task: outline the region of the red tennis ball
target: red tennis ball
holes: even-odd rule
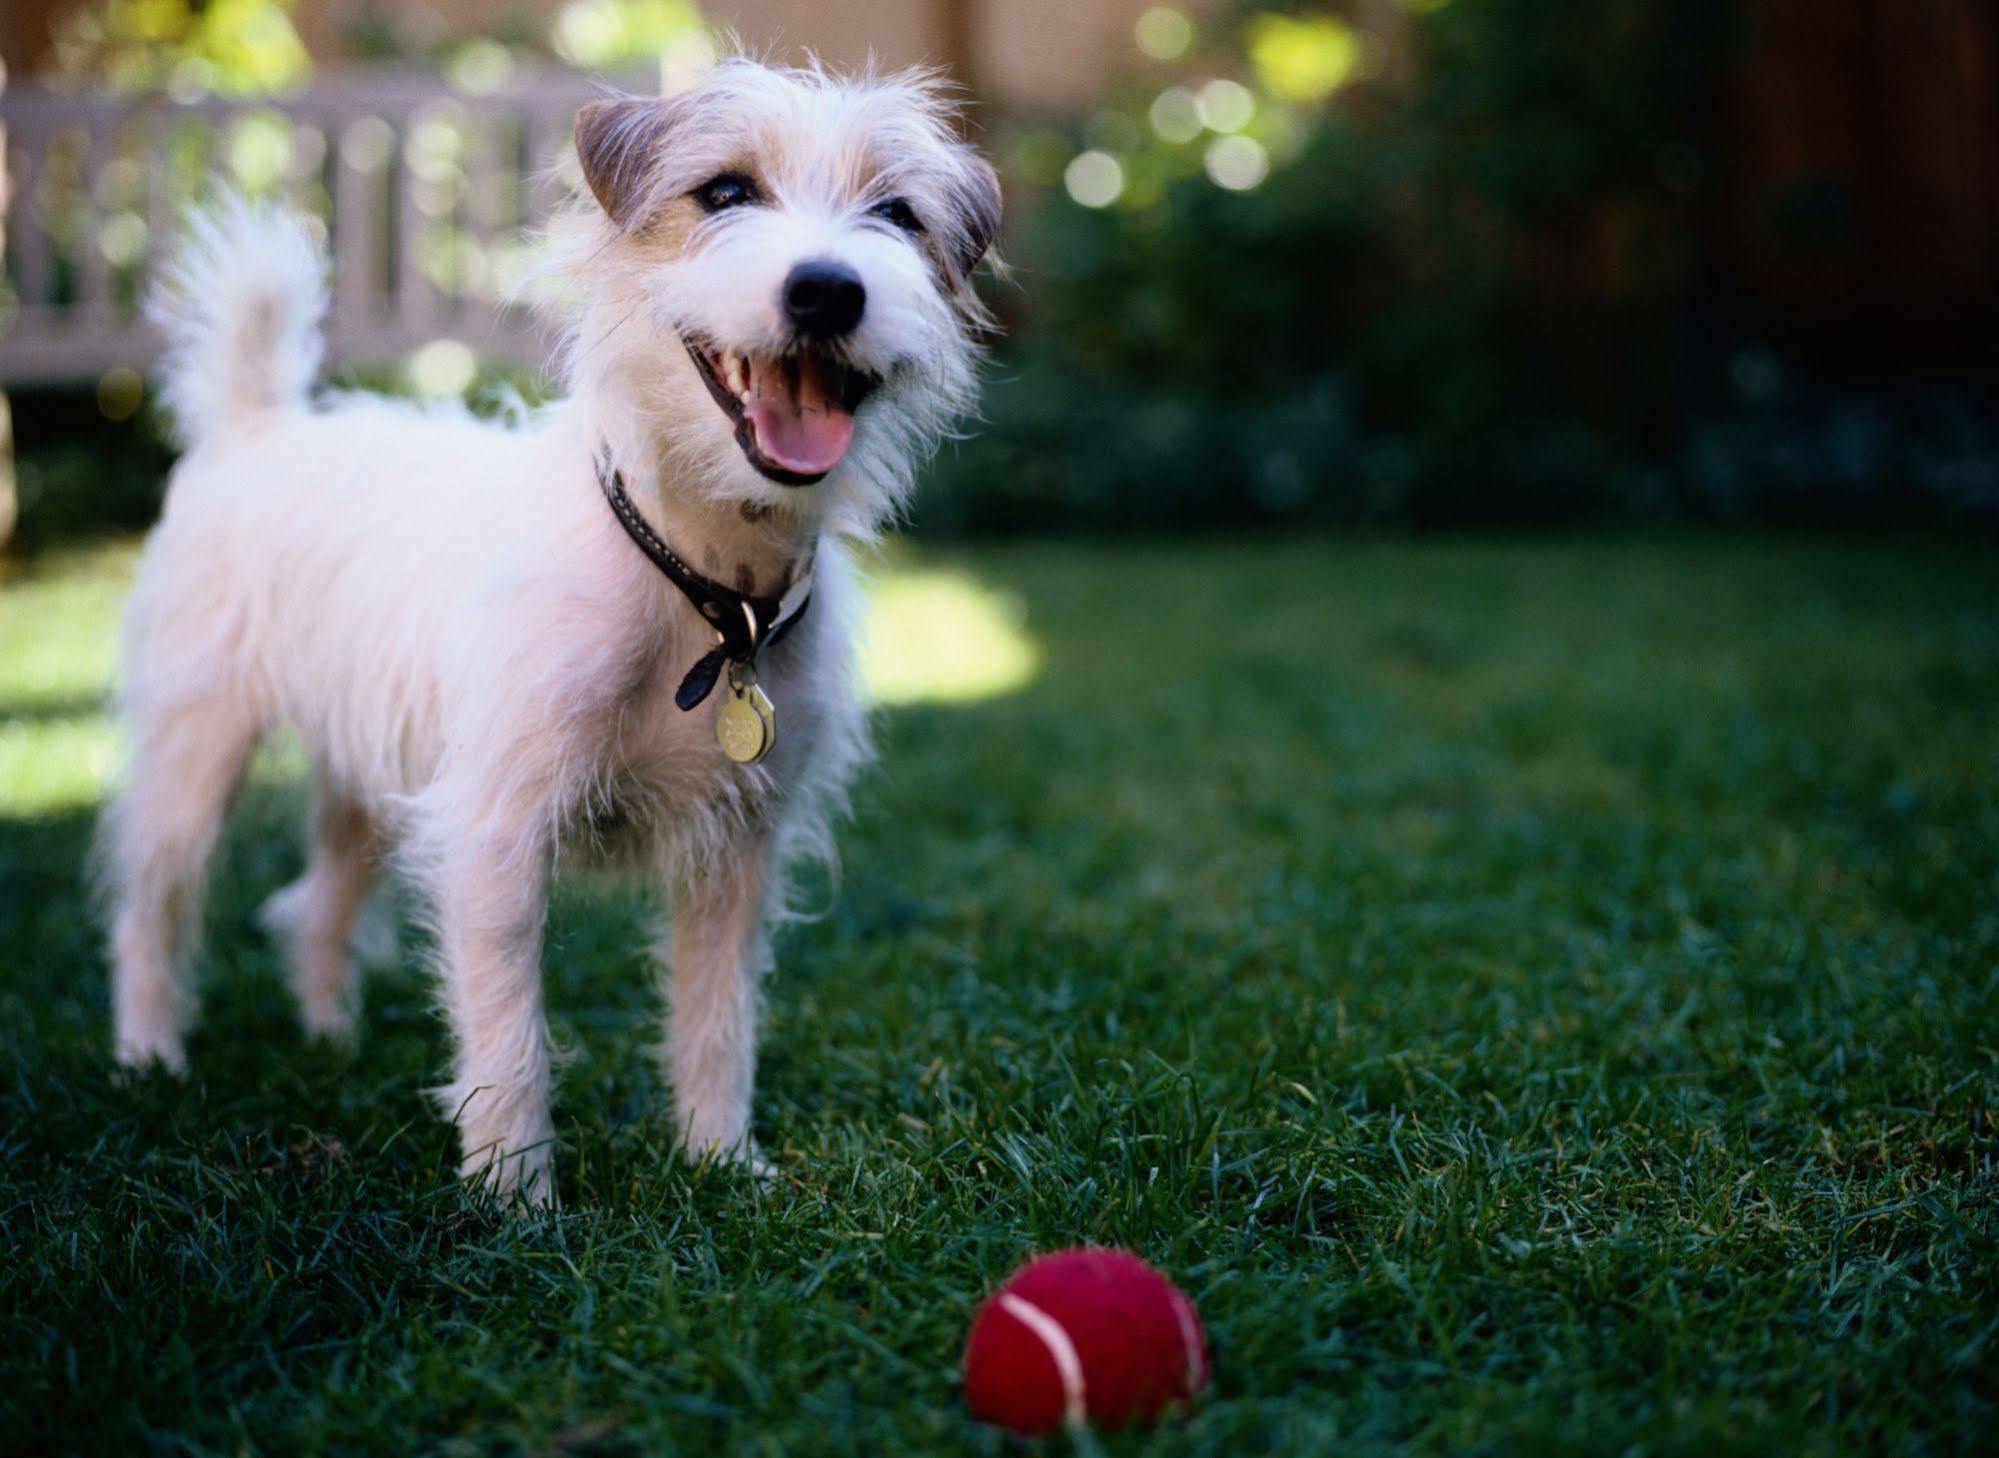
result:
[[[974,1417],[1023,1434],[1040,1434],[1089,1422],[1108,1429],[1157,1419],[1168,1407],[1191,1400],[1210,1377],[1205,1333],[1189,1299],[1163,1275],[1131,1252],[1085,1247],[1042,1256],[1024,1265],[982,1306],[974,1319],[964,1359],[966,1391]]]

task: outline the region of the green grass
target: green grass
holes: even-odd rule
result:
[[[5,817],[0,819],[0,1447],[114,1452],[999,1453],[1008,1445],[965,1418],[954,1366],[973,1303],[1029,1251],[1089,1240],[1135,1246],[1185,1284],[1211,1326],[1218,1376],[1209,1401],[1184,1424],[1104,1441],[1111,1453],[1991,1452],[1999,1382],[1999,569],[1989,551],[1922,543],[1579,542],[1011,548],[945,561],[1023,603],[1035,677],[997,698],[894,708],[845,841],[845,881],[825,918],[785,934],[772,1001],[758,1130],[785,1173],[771,1191],[675,1164],[654,1070],[641,898],[580,885],[559,896],[546,963],[561,1042],[564,1214],[502,1222],[468,1209],[453,1186],[451,1140],[420,1094],[443,1073],[444,1042],[414,959],[370,981],[365,1044],[352,1059],[302,1046],[252,907],[298,864],[299,790],[279,772],[248,793],[218,881],[191,1080],[119,1086],[108,1076],[103,979],[81,880],[101,730],[91,716],[123,558],[60,558],[0,590]]]

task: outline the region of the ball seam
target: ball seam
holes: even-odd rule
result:
[[[1171,1303],[1180,1331],[1186,1362],[1186,1396],[1191,1399],[1201,1390],[1204,1373],[1198,1320],[1190,1300],[1175,1288],[1171,1293]]]
[[[1064,1425],[1071,1428],[1081,1427],[1087,1417],[1084,1373],[1080,1357],[1069,1335],[1059,1322],[1045,1311],[1013,1293],[1003,1291],[998,1298],[1000,1307],[1017,1320],[1043,1344],[1056,1368],[1064,1395]]]

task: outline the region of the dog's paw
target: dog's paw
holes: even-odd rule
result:
[[[188,1066],[183,1039],[177,1030],[162,1028],[122,1030],[117,1036],[114,1046],[114,1058],[121,1074],[129,1078],[151,1071],[164,1072],[176,1078],[185,1077]]]
[[[687,1161],[698,1169],[712,1169],[744,1174],[760,1185],[769,1186],[778,1182],[780,1171],[766,1157],[754,1138],[746,1135],[727,1143],[717,1140],[701,1141],[691,1136],[684,1137],[683,1152]]]
[[[310,999],[300,998],[300,1020],[302,1028],[309,1039],[324,1043],[342,1052],[353,1052],[359,1045],[359,1018],[349,999]]]
[[[768,1188],[778,1184],[781,1177],[779,1168],[766,1157],[755,1142],[751,1141],[744,1152],[736,1162],[739,1168],[758,1185]]]
[[[551,1168],[516,1185],[505,1197],[504,1205],[507,1210],[514,1213],[559,1213],[562,1207]]]
[[[478,1156],[468,1158],[461,1167],[461,1175],[469,1193],[503,1211],[518,1212],[559,1211],[560,1201],[555,1180],[553,1150],[545,1144],[517,1153],[502,1154],[489,1158]]]

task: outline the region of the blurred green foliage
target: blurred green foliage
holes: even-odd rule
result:
[[[997,300],[1009,318],[979,443],[945,454],[945,485],[925,499],[925,522],[956,529],[1080,526],[1167,528],[1287,520],[1412,524],[1815,511],[1817,476],[1848,477],[1859,464],[1839,410],[1729,392],[1729,343],[1701,336],[1703,245],[1722,140],[1722,88],[1741,47],[1745,5],[1730,0],[1436,0],[1363,31],[1345,5],[1235,6],[1182,48],[1152,47],[1142,21],[1136,51],[1160,55],[1109,106],[1079,125],[998,133],[1021,189],[1015,287]],[[1940,470],[1956,492],[1920,498],[1940,511],[1999,506],[1999,440],[1973,422]],[[1842,508],[1908,510],[1903,472],[1923,452],[1917,423],[1886,416],[1866,501],[1847,493]],[[1715,428],[1687,429],[1705,411],[1720,412]],[[1772,432],[1798,449],[1771,451]]]
[[[413,62],[440,66],[456,88],[472,92],[496,89],[521,65],[554,59],[581,68],[620,71],[639,66],[673,69],[698,65],[715,54],[712,38],[694,0],[570,0],[547,11],[519,0],[494,5],[471,30],[422,5],[361,0],[340,10],[337,29],[343,59],[367,62]],[[184,98],[203,94],[266,95],[297,89],[310,79],[313,64],[292,22],[300,0],[94,0],[66,15],[57,32],[53,67],[59,76],[124,92],[168,92]]]
[[[55,65],[59,73],[71,78],[87,78],[118,91],[168,91],[184,96],[213,92],[234,95],[260,95],[294,89],[308,80],[312,64],[290,19],[295,0],[100,0],[70,13],[56,33]]]

